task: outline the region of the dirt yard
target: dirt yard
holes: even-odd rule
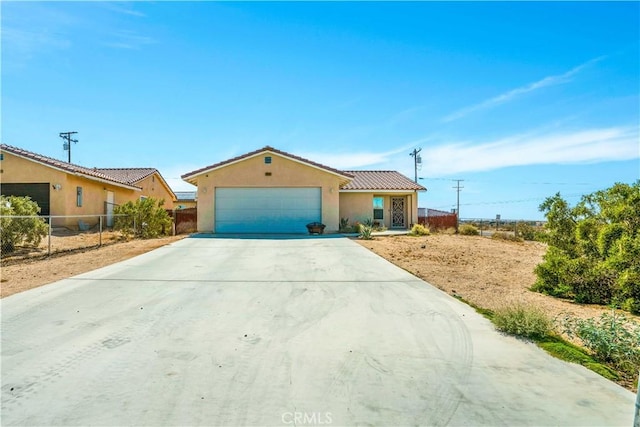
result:
[[[527,242],[521,243],[490,239],[486,237],[438,234],[424,237],[398,236],[377,237],[373,240],[357,240],[360,244],[393,263],[448,293],[462,298],[482,308],[493,309],[516,303],[538,306],[553,318],[567,314],[581,318],[598,317],[609,309],[602,306],[582,305],[543,295],[529,290],[536,279],[533,269],[540,263],[546,250],[546,245],[538,242]]]

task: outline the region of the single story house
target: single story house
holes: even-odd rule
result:
[[[172,210],[176,196],[156,168],[88,168],[59,160],[5,144],[0,144],[0,191],[1,195],[28,196],[41,207],[41,215],[66,216],[68,218],[53,218],[51,224],[73,228],[78,227],[79,218],[70,216],[89,215],[106,215],[107,226],[113,225],[113,206],[148,197],[163,199],[165,208]],[[84,222],[94,225],[99,220],[88,218]]]
[[[418,193],[427,189],[395,171],[342,171],[268,146],[261,149],[184,174],[181,178],[197,187],[197,228],[199,232],[230,233],[305,233],[307,223],[318,222],[325,224],[327,232],[338,232],[341,219],[353,223],[371,220],[391,229],[406,229],[418,221]]]

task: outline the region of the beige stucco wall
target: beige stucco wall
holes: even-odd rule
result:
[[[198,204],[194,201],[176,201],[174,204],[174,208],[177,209],[185,209],[196,208]]]
[[[401,197],[405,198],[405,224],[407,228],[416,223],[418,218],[417,197],[417,193],[397,193],[355,192],[344,191],[340,193],[340,218],[348,218],[350,226],[357,222],[362,222],[373,219],[373,197],[383,197],[383,205],[384,211],[382,223],[386,228],[391,228],[391,199],[397,197]]]
[[[217,187],[320,187],[322,196],[322,221],[326,226],[325,232],[334,232],[338,230],[339,224],[339,190],[341,178],[324,170],[319,169],[289,159],[273,153],[263,153],[257,156],[199,175],[197,181],[198,231],[203,232],[214,232],[215,192]],[[272,164],[264,164],[264,156],[272,156]],[[272,173],[266,177],[265,173]]]
[[[163,207],[166,209],[173,209],[174,205],[173,195],[172,194],[163,183],[161,177],[156,173],[155,173],[136,183],[136,187],[141,187],[142,191],[137,195],[138,199],[140,196],[151,197],[159,200],[163,199],[164,203]]]
[[[142,193],[137,191],[71,174],[30,160],[25,159],[3,151],[4,158],[0,163],[1,174],[0,179],[3,183],[47,183],[51,186],[50,193],[50,214],[63,216],[80,215],[101,215],[105,213],[104,203],[107,199],[107,191],[114,192],[115,204],[121,204],[138,199]],[[55,226],[65,226],[77,229],[79,217],[54,219],[51,223]],[[76,196],[78,187],[82,187],[83,197],[82,206],[78,208]],[[82,220],[91,225],[96,224],[99,220],[97,216],[93,218],[82,218]],[[54,189],[58,184],[60,189]]]
[[[341,192],[339,197],[340,209],[340,218],[348,219],[348,224],[353,226],[357,221],[361,223],[368,219],[372,219],[373,215],[373,193],[358,193],[354,192],[350,193],[346,192]]]

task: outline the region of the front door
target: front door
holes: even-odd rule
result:
[[[405,197],[391,197],[391,228],[406,228],[405,202]]]

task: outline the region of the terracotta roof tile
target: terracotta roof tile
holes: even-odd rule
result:
[[[343,190],[383,190],[424,191],[426,188],[414,182],[405,176],[395,171],[387,171],[374,170],[370,171],[345,171],[355,178],[351,181],[340,188]]]
[[[352,178],[350,174],[310,160],[279,150],[269,146],[265,146],[265,147],[224,161],[207,166],[185,174],[181,176],[183,180],[187,180],[206,171],[208,171],[257,155],[263,152],[269,152],[281,155],[316,167],[348,178]]]
[[[153,168],[96,168],[97,171],[113,178],[119,181],[128,183],[132,185],[141,180],[157,172],[157,169]]]
[[[113,182],[113,183],[138,188],[130,182],[123,181],[113,176],[106,174],[95,168],[88,168],[59,160],[46,156],[35,153],[16,147],[5,144],[0,144],[0,150],[25,158],[65,171],[69,173],[83,175],[89,178],[93,178]]]

